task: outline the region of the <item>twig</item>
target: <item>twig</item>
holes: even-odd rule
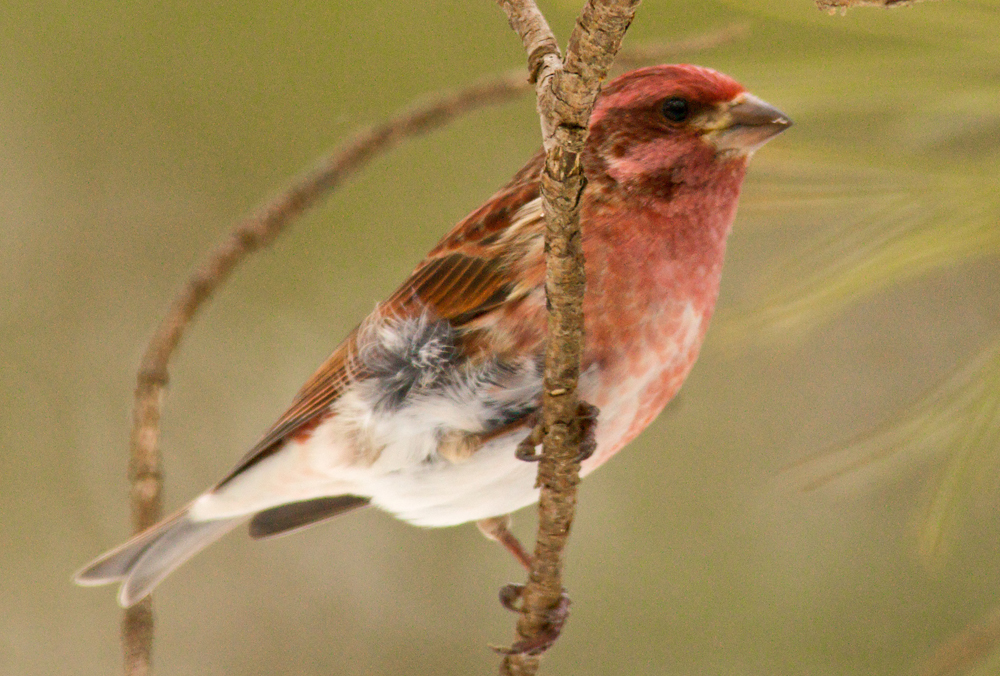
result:
[[[580,199],[586,182],[580,161],[593,104],[636,9],[639,0],[590,0],[583,8],[571,35],[565,59],[560,58],[556,40],[533,0],[498,0],[528,54],[529,73],[535,82],[546,160],[541,182],[546,224],[546,294],[549,309],[542,419],[545,434],[537,481],[540,491],[538,533],[529,580],[521,596],[521,614],[517,625],[518,643],[528,644],[542,636],[562,597],[562,555],[575,513],[581,437],[577,389],[583,340],[584,265],[579,217]],[[500,674],[531,675],[538,670],[539,656],[515,653],[504,657]]]
[[[411,107],[384,122],[362,130],[317,163],[314,169],[293,180],[290,185],[237,224],[225,241],[213,251],[180,291],[148,344],[137,376],[130,447],[130,501],[134,531],[139,532],[157,522],[161,516],[162,472],[158,442],[161,405],[168,381],[168,365],[190,323],[211,295],[222,285],[234,268],[250,254],[266,246],[298,216],[318,202],[365,164],[405,139],[434,130],[478,108],[504,103],[532,89],[521,69],[491,77],[457,91],[436,96]],[[151,673],[153,618],[151,603],[148,598],[125,612],[121,631],[126,675],[145,676]],[[711,48],[740,36],[745,28],[733,26],[673,43],[648,46],[622,52],[621,61],[634,65],[688,51]]]
[[[815,0],[818,9],[826,11],[831,14],[835,14],[838,10],[844,14],[849,7],[864,6],[877,6],[885,8],[891,8],[911,5],[922,0]]]
[[[649,64],[660,63],[672,58],[710,49],[734,41],[747,35],[750,28],[748,24],[738,23],[725,26],[717,30],[665,43],[655,43],[640,45],[633,45],[620,51],[615,59],[612,72],[625,71]]]

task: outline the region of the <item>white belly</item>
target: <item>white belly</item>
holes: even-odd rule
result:
[[[497,428],[497,421],[516,419],[537,402],[542,382],[536,360],[525,360],[516,368],[493,372],[461,373],[431,388],[412,392],[391,408],[377,405],[384,393],[376,379],[356,383],[333,405],[332,414],[305,439],[289,440],[283,448],[240,473],[219,489],[205,494],[193,503],[191,515],[198,520],[245,516],[286,503],[339,495],[354,495],[371,498],[373,504],[408,522],[422,526],[448,526],[509,513],[537,501],[537,464],[516,459],[515,448],[528,432],[523,426],[488,442],[464,459],[445,458],[438,451],[443,437],[454,432],[477,434]],[[588,474],[630,440],[652,417],[643,395],[671,374],[678,388],[696,354],[701,317],[686,307],[677,320],[685,330],[671,334],[680,337],[657,350],[638,350],[639,358],[597,372],[596,366],[580,376],[580,397],[600,408],[596,434],[598,451],[583,465],[582,474]]]

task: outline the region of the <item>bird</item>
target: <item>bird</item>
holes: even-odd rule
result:
[[[529,566],[530,558],[507,528],[507,515],[538,500],[535,466],[517,451],[536,426],[541,404],[546,326],[544,219],[540,186],[545,154],[539,151],[494,195],[455,226],[416,267],[408,279],[353,330],[297,393],[290,407],[224,478],[178,511],[91,562],[74,577],[83,586],[120,583],[118,602],[128,608],[144,598],[173,570],[236,527],[247,522],[253,539],[286,533],[369,504],[416,526],[442,527],[474,522]],[[749,159],[756,150],[792,124],[788,117],[728,76],[706,67],[683,64],[653,66],[631,71],[606,83],[596,99],[580,159],[586,182],[579,205],[585,263],[584,336],[578,394],[589,405],[589,454],[580,464],[585,477],[636,437],[680,390],[700,351],[717,298],[725,251]]]

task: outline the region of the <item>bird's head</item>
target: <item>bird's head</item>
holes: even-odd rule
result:
[[[588,147],[584,157],[584,166],[589,178],[604,178],[620,185],[653,187],[695,181],[716,166],[735,163],[742,167],[755,150],[791,125],[790,119],[774,107],[747,92],[743,86],[728,76],[707,68],[690,65],[662,65],[631,71],[609,82],[599,96],[590,120]]]

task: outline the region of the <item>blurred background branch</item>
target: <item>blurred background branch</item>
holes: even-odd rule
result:
[[[876,7],[891,8],[911,5],[923,0],[815,0],[818,8],[833,13],[838,11],[845,12],[848,8],[855,7],[875,6]]]

